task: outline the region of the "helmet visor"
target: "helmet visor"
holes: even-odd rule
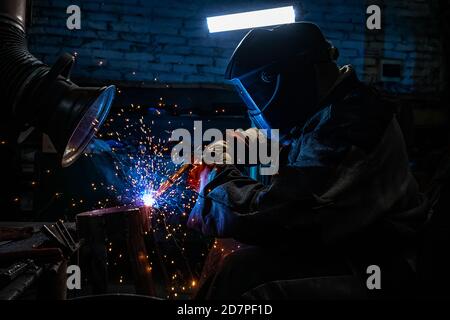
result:
[[[272,74],[266,70],[268,70],[267,66],[266,66],[250,72],[238,78],[235,78],[231,80],[249,110],[249,114],[264,112],[265,108],[269,105],[274,98],[279,88],[280,78],[280,74]]]
[[[233,84],[238,92],[241,98],[247,106],[249,116],[255,126],[260,129],[270,129],[270,126],[264,118],[260,108],[254,101],[252,97],[248,92],[239,79],[236,78],[231,80]]]

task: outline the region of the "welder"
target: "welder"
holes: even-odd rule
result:
[[[362,287],[366,284],[366,268],[372,264],[378,265],[383,273],[383,291],[395,294],[407,291],[414,272],[413,242],[426,215],[427,205],[410,170],[403,136],[395,115],[395,107],[384,101],[376,90],[359,81],[351,65],[337,67],[338,51],[324,36],[318,26],[312,23],[302,22],[266,29],[256,29],[249,32],[234,51],[226,71],[226,77],[236,88],[248,108],[249,117],[256,128],[270,130],[279,129],[281,134],[280,168],[278,174],[272,176],[269,184],[263,184],[247,176],[234,165],[198,166],[191,173],[190,181],[198,181],[199,198],[190,215],[188,225],[206,235],[219,238],[232,238],[243,244],[241,249],[225,257],[216,271],[205,283],[198,293],[199,298],[239,298],[259,286],[272,281],[344,275],[360,276]]]

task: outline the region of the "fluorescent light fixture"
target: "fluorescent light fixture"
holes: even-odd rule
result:
[[[244,29],[293,23],[295,22],[295,13],[293,5],[292,6],[284,7],[233,14],[211,17],[207,17],[207,22],[210,33]]]

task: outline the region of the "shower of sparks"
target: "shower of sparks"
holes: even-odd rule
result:
[[[161,112],[157,111],[151,117],[142,116],[144,108],[133,104],[128,108],[122,108],[118,112],[111,114],[109,119],[97,135],[97,139],[108,140],[112,146],[111,151],[107,151],[101,154],[106,155],[113,164],[114,172],[108,172],[108,168],[103,164],[97,166],[102,173],[109,176],[108,184],[92,182],[91,186],[93,192],[106,191],[109,197],[97,202],[96,208],[110,207],[114,205],[128,205],[152,207],[152,229],[147,232],[160,242],[172,245],[163,245],[166,251],[162,250],[158,254],[166,274],[167,298],[177,299],[189,296],[196,287],[200,269],[193,271],[186,254],[186,249],[188,244],[189,232],[186,226],[188,215],[197,198],[196,193],[188,188],[184,179],[179,179],[161,196],[154,195],[163,182],[179,168],[172,163],[166,139],[154,136],[152,126],[161,116]],[[111,242],[108,255],[114,261],[109,263],[110,267],[118,266],[123,260],[121,252],[113,250]],[[166,104],[161,97],[156,103],[156,108],[165,108]],[[81,203],[73,199],[74,208]],[[125,282],[121,275],[119,283]],[[85,155],[92,158],[92,154]]]
[[[170,159],[170,151],[167,146],[167,142],[160,137],[154,137],[151,127],[142,115],[137,119],[132,117],[133,112],[139,111],[142,106],[131,105],[128,111],[122,108],[104,125],[109,132],[99,134],[99,138],[113,140],[120,146],[113,146],[111,154],[114,164],[115,176],[124,185],[120,189],[111,184],[107,189],[115,193],[119,202],[125,205],[150,205],[178,215],[191,208],[195,195],[192,191],[188,190],[184,184],[180,181],[174,184],[170,190],[160,197],[155,197],[154,194],[161,184],[177,169]],[[156,105],[161,105],[161,99]]]
[[[111,113],[108,119],[96,136],[99,140],[94,140],[95,151],[87,151],[84,155],[92,161],[100,178],[92,181],[85,193],[86,198],[73,198],[70,192],[55,192],[46,207],[69,201],[69,213],[76,214],[86,211],[103,208],[126,205],[151,207],[151,230],[145,231],[145,235],[150,244],[149,256],[144,257],[148,262],[147,273],[159,268],[166,287],[166,299],[190,298],[200,284],[200,275],[204,261],[208,253],[208,242],[197,234],[190,232],[186,226],[189,213],[197,198],[197,194],[186,186],[185,179],[180,179],[158,198],[155,193],[167,178],[180,168],[173,165],[167,145],[160,132],[153,133],[152,127],[164,119],[161,111],[168,108],[179,109],[178,105],[169,106],[162,97],[152,104],[152,113],[144,115],[146,108],[134,104]],[[107,264],[112,279],[121,285],[134,282],[121,273],[127,269],[126,244],[106,239],[108,259]],[[222,255],[238,250],[239,246],[230,251],[216,242],[211,247],[212,256]],[[17,194],[10,200],[17,205],[23,200]],[[45,175],[49,177],[55,173],[48,168]],[[226,109],[220,108],[215,113],[224,113]],[[193,116],[193,111],[187,111],[188,116]],[[122,94],[122,90],[118,89],[116,94]],[[0,139],[0,144],[6,144],[4,140]]]

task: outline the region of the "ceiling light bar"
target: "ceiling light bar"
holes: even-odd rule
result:
[[[270,9],[247,12],[241,13],[210,17],[207,18],[207,22],[210,33],[253,28],[285,24],[294,23],[295,21],[295,11],[293,6],[283,7]]]

